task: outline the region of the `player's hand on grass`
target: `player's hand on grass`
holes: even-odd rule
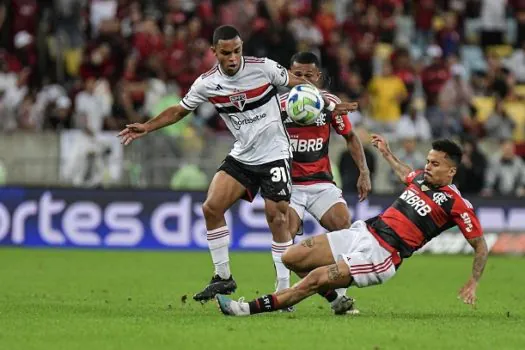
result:
[[[357,183],[357,187],[359,196],[359,200],[360,202],[366,199],[368,195],[371,190],[371,184],[370,173],[368,172],[361,172],[358,178]]]
[[[129,145],[130,143],[136,139],[141,137],[147,134],[148,132],[146,125],[141,123],[133,123],[135,124],[130,124],[126,125],[126,128],[121,131],[118,135],[121,139],[121,143],[125,145]]]
[[[477,285],[477,281],[472,278],[460,289],[458,299],[462,299],[465,304],[475,305],[477,299],[476,294]]]
[[[390,149],[388,143],[384,137],[380,135],[376,134],[372,134],[371,137],[371,142],[374,147],[375,147],[383,154],[390,152]]]

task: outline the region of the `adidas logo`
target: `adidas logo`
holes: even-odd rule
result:
[[[218,83],[215,90],[218,91],[223,89],[221,85],[219,84]]]
[[[282,189],[278,194],[278,195],[285,196],[287,195],[287,193],[285,189]]]

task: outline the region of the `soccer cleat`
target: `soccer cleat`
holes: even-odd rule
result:
[[[250,314],[249,307],[248,303],[244,302],[244,298],[240,298],[239,301],[235,301],[221,294],[217,294],[215,297],[220,310],[224,315],[229,316],[247,316]]]
[[[355,315],[359,314],[359,310],[355,308],[355,299],[348,297],[345,295],[341,296],[339,296],[336,300],[331,303],[331,307],[335,315],[343,315],[348,314]]]
[[[228,295],[236,291],[237,286],[231,275],[229,279],[223,279],[217,275],[214,275],[211,280],[209,284],[200,292],[194,295],[193,298],[196,301],[205,302],[214,298],[218,294],[223,294]]]

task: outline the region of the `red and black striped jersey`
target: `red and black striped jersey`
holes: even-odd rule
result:
[[[334,182],[328,155],[328,151],[331,129],[332,126],[339,135],[347,135],[352,129],[352,125],[347,115],[341,116],[335,116],[329,111],[325,109],[314,125],[300,125],[293,122],[286,114],[286,101],[288,97],[288,93],[280,95],[281,110],[282,116],[289,135],[293,153],[292,168],[292,180],[294,184],[306,185],[315,183],[326,182]],[[338,97],[325,91],[321,91],[325,97],[337,104],[341,102]]]
[[[408,257],[435,237],[454,226],[458,226],[465,238],[470,239],[482,236],[482,229],[473,207],[469,201],[463,198],[456,186],[450,185],[437,188],[430,187],[424,180],[424,171],[412,171],[405,180],[407,186],[405,190],[385,212],[366,221],[372,232],[376,234],[384,241],[399,252],[402,258]]]

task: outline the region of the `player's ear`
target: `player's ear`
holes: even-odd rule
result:
[[[320,71],[317,73],[316,82],[320,80],[322,77],[322,72]]]
[[[457,167],[454,166],[450,168],[449,170],[449,174],[452,178],[453,177],[456,175],[457,171]]]

